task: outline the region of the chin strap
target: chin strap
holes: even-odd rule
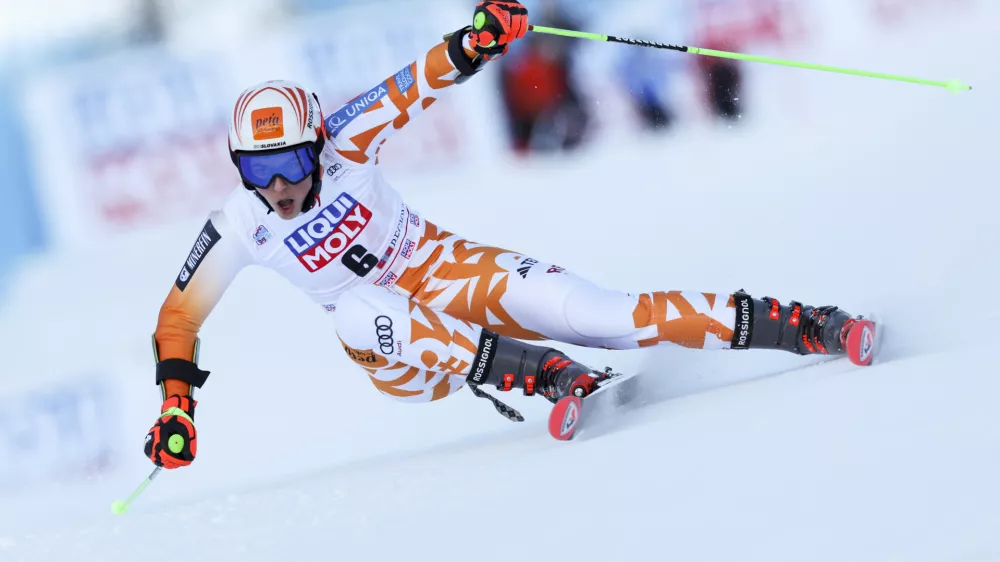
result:
[[[322,185],[322,176],[323,166],[317,166],[317,169],[314,173],[312,186],[310,190],[307,194],[302,207],[302,213],[307,212],[313,208],[319,201],[319,195]]]
[[[268,210],[268,214],[275,212],[273,208],[265,198],[255,189],[252,190],[254,194],[265,206]]]

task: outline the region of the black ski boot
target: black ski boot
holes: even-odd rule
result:
[[[851,328],[859,320],[835,306],[812,307],[793,301],[786,305],[781,305],[778,300],[767,297],[756,299],[742,291],[734,294],[736,309],[736,325],[732,342],[732,349],[781,349],[801,355],[817,354],[840,355],[847,353],[847,338]]]
[[[561,398],[570,394],[580,397],[584,397],[596,390],[598,383],[612,376],[610,369],[603,372],[595,370],[568,358],[560,350],[534,345],[496,334],[483,328],[475,361],[467,378],[467,383],[475,395],[492,401],[500,413],[513,420],[520,421],[524,419],[517,412],[478,388],[482,385],[490,384],[505,392],[520,388],[528,396],[540,394],[554,404]]]

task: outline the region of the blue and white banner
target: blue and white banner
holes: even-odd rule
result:
[[[58,482],[65,485],[79,484],[117,469],[121,452],[120,425],[121,403],[119,391],[107,378],[84,375],[70,381],[55,382],[25,391],[8,394],[0,393],[0,496],[44,482]]]
[[[109,237],[202,217],[240,183],[227,151],[227,127],[238,92],[259,81],[290,78],[315,91],[327,115],[420,56],[469,19],[469,11],[452,2],[424,3],[420,20],[409,22],[406,33],[399,33],[364,6],[352,6],[296,21],[262,39],[248,36],[244,44],[219,43],[206,51],[178,53],[164,47],[119,55],[70,67],[44,71],[31,78],[23,92],[34,163],[46,225],[56,248],[94,246]],[[485,136],[468,127],[491,79],[485,76],[457,88],[384,148],[380,160],[387,173],[407,177],[439,171],[486,153]],[[402,2],[379,4],[379,13],[409,5]]]

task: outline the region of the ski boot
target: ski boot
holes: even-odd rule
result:
[[[732,349],[780,349],[801,355],[819,354],[832,355],[847,355],[854,364],[868,366],[874,357],[875,323],[860,316],[855,317],[835,306],[812,307],[793,301],[783,306],[777,300],[769,297],[755,299],[742,291],[734,294],[737,321],[732,342]]]
[[[601,383],[617,375],[609,370],[597,371],[570,359],[563,353],[554,349],[530,344],[493,333],[483,328],[475,362],[467,378],[468,385],[476,396],[491,400],[501,414],[515,421],[524,420],[517,412],[478,388],[482,385],[491,385],[503,392],[520,389],[528,396],[539,394],[554,404],[562,397],[572,395],[582,398],[594,392]]]

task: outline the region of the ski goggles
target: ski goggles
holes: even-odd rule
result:
[[[275,178],[280,177],[286,182],[292,184],[298,183],[311,176],[319,163],[313,145],[309,144],[276,152],[256,153],[237,153],[237,164],[242,180],[247,184],[260,189],[267,189],[273,182]]]

